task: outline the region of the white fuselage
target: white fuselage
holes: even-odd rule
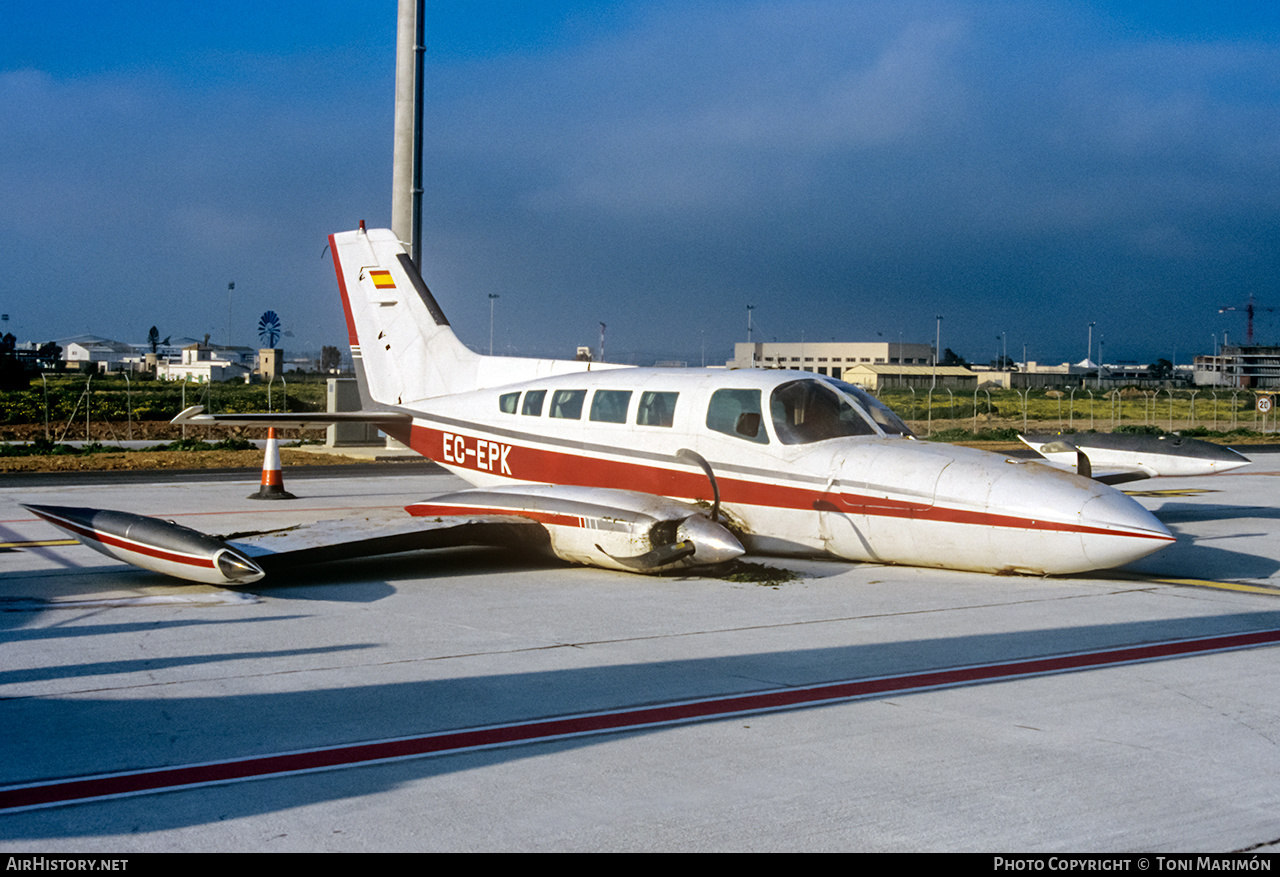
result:
[[[999,572],[1066,573],[1116,566],[1147,554],[1173,541],[1165,528],[1137,503],[1112,488],[1039,464],[966,448],[924,442],[870,428],[865,435],[782,440],[788,424],[773,393],[781,386],[818,378],[804,372],[649,369],[623,368],[564,375],[408,403],[414,424],[400,439],[474,485],[551,484],[633,490],[689,501],[712,502],[712,484],[697,464],[676,458],[682,449],[694,451],[708,461],[718,481],[724,514],[748,551],[779,554],[819,554],[853,560]],[[756,432],[746,436],[719,409],[725,400],[759,399]],[[654,399],[665,403],[662,413],[654,415]],[[536,409],[525,402],[542,394]]]

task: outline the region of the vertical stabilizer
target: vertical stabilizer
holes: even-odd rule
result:
[[[467,348],[457,339],[443,313],[395,235],[387,229],[361,229],[329,236],[357,376],[363,371],[362,394],[368,393],[364,404],[401,405],[418,400],[476,388],[480,356]]]
[[[567,373],[613,367],[579,361],[483,356],[470,350],[457,338],[443,312],[393,231],[387,230],[364,228],[330,235],[330,244],[346,319],[352,355],[364,407],[407,406],[420,400]]]

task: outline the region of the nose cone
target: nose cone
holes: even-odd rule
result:
[[[992,499],[1005,506],[1020,507],[1019,516],[1028,521],[1027,546],[1036,545],[1040,558],[1039,567],[1048,574],[1065,574],[1116,567],[1148,555],[1171,543],[1173,538],[1165,526],[1135,500],[1110,486],[1037,463],[1011,467],[999,489],[992,491]]]
[[[695,553],[686,559],[689,566],[714,565],[732,560],[743,555],[745,551],[738,539],[725,527],[699,514],[695,514],[685,519],[677,530],[677,539],[691,541],[696,547]]]
[[[988,455],[979,458],[956,449],[954,460],[940,476],[934,508],[921,514],[971,525],[944,543],[942,533],[929,546],[946,544],[951,557],[960,559],[956,567],[1002,572],[1061,575],[1113,567],[1139,559],[1174,541],[1168,530],[1134,499],[1106,485],[1041,464]]]
[[[1147,510],[1130,497],[1111,488],[1088,499],[1080,509],[1081,524],[1099,532],[1083,533],[1080,541],[1085,555],[1098,568],[1110,568],[1132,562],[1148,555],[1170,544],[1174,539],[1166,527]]]

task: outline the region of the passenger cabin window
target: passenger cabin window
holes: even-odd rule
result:
[[[877,435],[875,429],[864,415],[847,399],[826,383],[818,380],[797,380],[780,385],[771,393],[770,406],[775,431],[783,444],[804,444],[839,437]]]
[[[768,437],[763,424],[761,402],[761,391],[757,389],[721,389],[713,393],[708,408],[706,426],[713,431],[763,444],[768,444]]]
[[[674,416],[674,410],[678,396],[677,392],[660,392],[650,391],[642,393],[637,410],[636,421],[638,425],[669,427],[673,426]]]
[[[593,396],[589,417],[590,421],[616,423],[625,423],[632,391],[596,390]]]
[[[587,390],[558,390],[553,393],[550,409],[549,416],[553,418],[570,419],[580,420]]]
[[[508,414],[515,414],[517,410],[520,393],[512,393],[502,394],[499,398],[499,407],[502,412]]]
[[[541,415],[546,394],[546,390],[535,390],[526,392],[521,412],[522,415],[537,416]]]

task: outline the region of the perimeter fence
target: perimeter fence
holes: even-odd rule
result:
[[[1270,393],[1244,389],[1151,389],[1131,388],[1102,391],[1078,388],[1067,390],[1024,389],[959,391],[944,389],[883,389],[877,396],[924,435],[963,428],[976,434],[995,429],[1017,429],[1023,432],[1142,431],[1202,434],[1276,431],[1274,397]]]
[[[190,405],[201,405],[208,411],[222,413],[323,411],[326,397],[326,375],[291,375],[264,383],[171,381],[156,380],[120,373],[105,375],[54,372],[43,374],[25,389],[0,392],[0,433],[11,439],[42,437],[47,441],[109,439],[117,441],[134,439],[135,428],[150,424],[150,428],[136,431],[152,433]]]

